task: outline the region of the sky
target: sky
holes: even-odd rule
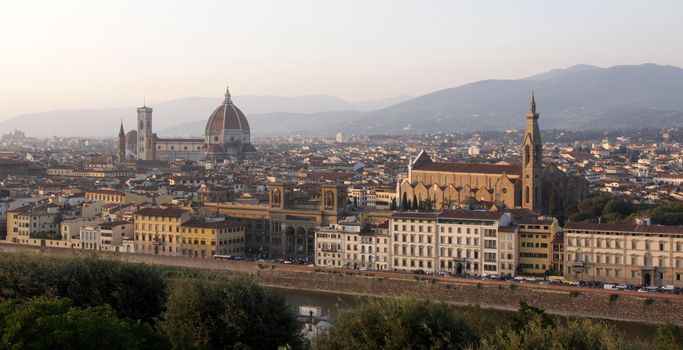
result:
[[[584,63],[605,67],[613,65],[651,63],[683,66],[683,0],[525,1],[388,0],[188,1],[101,1],[97,0],[67,1],[6,0],[0,11],[0,121],[22,113],[69,108],[103,108],[136,106],[191,96],[221,97],[227,83],[234,95],[334,95],[353,102],[402,95],[418,95],[483,79],[516,79],[553,69]]]

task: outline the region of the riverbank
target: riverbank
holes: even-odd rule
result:
[[[635,322],[646,324],[658,324],[669,321],[683,326],[683,297],[677,295],[619,292],[584,288],[531,285],[497,281],[462,280],[391,272],[363,272],[314,268],[292,265],[262,264],[254,262],[220,260],[99,252],[53,248],[31,247],[0,243],[0,252],[68,257],[78,256],[83,257],[93,255],[109,259],[202,271],[223,275],[239,274],[252,276],[257,282],[265,286],[295,290],[342,294],[353,296],[383,296],[394,297],[405,294],[442,301],[455,306],[478,305],[483,308],[508,311],[515,310],[520,300],[541,308],[552,314],[573,317],[583,317]]]

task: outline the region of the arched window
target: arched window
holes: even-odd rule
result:
[[[325,193],[324,202],[325,207],[333,207],[334,205],[334,194],[332,191],[328,191]]]
[[[526,203],[529,203],[530,197],[530,188],[528,185],[525,190],[525,199]]]
[[[525,147],[524,164],[527,165],[530,161],[530,147],[531,146],[527,145]]]
[[[279,189],[275,189],[273,192],[272,196],[272,200],[273,204],[279,204],[281,199],[281,195]]]

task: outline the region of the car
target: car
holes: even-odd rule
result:
[[[675,288],[674,285],[666,285],[661,287],[661,290],[671,292],[673,292]]]
[[[646,293],[650,292],[648,290],[643,288],[640,288],[636,291],[639,293]]]
[[[290,260],[284,260],[283,263],[286,264],[292,264],[292,261]]]

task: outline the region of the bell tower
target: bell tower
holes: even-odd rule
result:
[[[144,106],[137,109],[138,115],[138,122],[137,129],[138,140],[137,142],[138,148],[137,152],[139,160],[155,160],[155,151],[154,138],[152,126],[152,108]]]
[[[125,138],[125,134],[122,122],[121,121],[120,130],[118,136],[117,150],[118,156],[118,161],[123,163],[126,159],[126,151]]]
[[[539,115],[536,111],[536,105],[534,93],[532,92],[529,111],[526,116],[527,121],[522,150],[522,207],[540,213],[541,207],[542,179],[542,143],[538,123]]]

